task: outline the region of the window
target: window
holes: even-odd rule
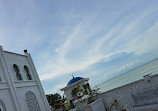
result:
[[[24,70],[27,75],[28,80],[32,80],[32,78],[28,67],[25,65],[24,68]]]
[[[19,67],[15,64],[13,65],[13,69],[16,73],[16,76],[17,80],[22,80],[22,77],[20,73]]]
[[[25,96],[26,101],[29,111],[41,111],[36,97],[34,93],[30,91],[28,91]]]
[[[0,102],[0,111],[7,111],[4,103],[1,99]]]

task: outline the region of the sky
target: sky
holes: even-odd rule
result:
[[[72,73],[76,77],[90,78],[89,82],[92,87],[132,69],[152,60],[158,58],[158,6],[157,8],[158,0],[0,0],[0,45],[2,45],[4,50],[23,54],[23,50],[27,49],[31,54],[45,92],[46,94],[55,93],[63,93],[59,90],[66,86],[69,80],[72,79]]]

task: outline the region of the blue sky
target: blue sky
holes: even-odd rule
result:
[[[72,77],[72,72],[76,76],[86,77],[90,78],[90,82],[91,86],[94,86],[123,73],[131,69],[154,59],[158,57],[158,13],[157,0],[91,0],[9,0],[11,1],[4,0],[0,0],[0,43],[6,51],[7,50],[19,53],[23,53],[22,49],[27,49],[31,54],[46,93],[52,93],[57,92],[61,93],[59,89],[64,87]]]

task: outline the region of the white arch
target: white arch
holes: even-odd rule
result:
[[[4,103],[1,99],[0,102],[0,108],[1,110],[0,111],[7,111]]]
[[[36,97],[34,93],[30,91],[28,91],[25,96],[26,101],[29,111],[41,111]]]

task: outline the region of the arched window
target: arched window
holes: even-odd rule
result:
[[[27,75],[28,80],[32,80],[32,77],[30,73],[29,69],[25,64],[24,69],[24,70]]]
[[[17,80],[22,80],[22,77],[20,73],[19,67],[15,64],[13,65],[13,69],[16,73],[16,76]]]
[[[0,102],[0,111],[7,111],[4,103],[1,99]]]
[[[26,101],[29,111],[41,111],[36,97],[34,93],[30,91],[28,91],[25,96]]]

